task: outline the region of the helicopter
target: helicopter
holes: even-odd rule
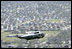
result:
[[[38,31],[38,29],[37,24],[34,24],[35,28],[35,30],[33,31],[27,31],[27,33],[22,35],[17,35],[19,34],[13,35],[12,36],[10,35],[7,37],[16,37],[20,39],[27,39],[25,40],[37,39],[42,38],[46,35],[40,31]],[[31,29],[32,29],[32,28],[31,27]]]
[[[10,35],[6,37],[16,37],[20,39],[24,39],[28,40],[35,39],[43,38],[45,34],[39,31],[32,31],[32,33],[20,35],[16,34],[18,35]]]

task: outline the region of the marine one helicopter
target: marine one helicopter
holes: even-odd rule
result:
[[[16,37],[20,39],[24,39],[28,40],[35,39],[43,38],[44,37],[44,33],[43,33],[39,31],[32,31],[32,33],[21,35],[16,34],[18,35],[9,35],[6,37]]]
[[[16,37],[20,39],[27,39],[25,40],[37,39],[42,38],[46,35],[40,31],[38,31],[38,28],[35,23],[35,30],[33,31],[30,32],[32,33],[29,32],[25,34],[21,35],[15,34],[17,35],[10,35],[7,37]]]
[[[20,36],[17,35],[15,36],[21,39],[26,39],[27,40],[34,39],[38,38],[37,39],[45,37],[44,36],[44,34],[37,31],[34,32],[30,34],[27,34]]]

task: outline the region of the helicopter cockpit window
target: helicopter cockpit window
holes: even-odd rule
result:
[[[38,34],[40,32],[36,32],[33,34]]]

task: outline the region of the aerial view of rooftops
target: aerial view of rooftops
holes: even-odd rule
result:
[[[71,1],[1,1],[1,48],[71,48]]]

